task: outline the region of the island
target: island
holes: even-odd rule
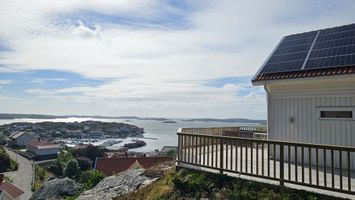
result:
[[[133,141],[132,143],[128,143],[124,144],[123,148],[124,147],[128,149],[136,148],[144,146],[146,146],[146,142],[139,140],[131,140]]]
[[[57,139],[60,138],[75,138],[79,139],[86,138],[94,139],[115,138],[138,137],[143,137],[144,129],[133,125],[122,123],[112,122],[90,121],[85,121],[81,122],[40,122],[36,123],[22,122],[17,122],[0,126],[0,134],[1,132],[5,135],[8,136],[12,133],[19,131],[23,131],[28,132],[38,137],[43,138]]]
[[[170,120],[165,120],[167,121],[162,121],[162,123],[178,123],[176,121]]]

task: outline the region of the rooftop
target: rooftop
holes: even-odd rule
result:
[[[355,74],[355,23],[347,25],[324,29],[290,35],[283,37],[270,56],[262,66],[253,79],[252,83],[272,80],[289,79],[314,77],[331,76]]]
[[[24,192],[13,184],[5,180],[4,182],[3,178],[4,180],[4,174],[0,174],[0,191],[4,191],[8,194],[13,198],[15,199],[24,193]]]
[[[58,147],[58,145],[51,142],[50,141],[38,138],[36,138],[32,140],[26,145],[39,148],[51,148]]]
[[[23,131],[18,131],[13,133],[9,136],[9,138],[14,139],[16,139],[20,137],[25,134],[27,133]]]

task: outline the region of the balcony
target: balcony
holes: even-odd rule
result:
[[[351,160],[355,155],[355,147],[351,147],[290,142],[271,140],[267,140],[267,133],[262,128],[242,126],[239,127],[186,128],[180,128],[177,133],[178,137],[178,155],[177,162],[179,167],[183,167],[226,174],[232,176],[236,175],[258,181],[273,181],[279,184],[298,188],[303,187],[320,189],[319,193],[330,191],[350,194],[355,195],[355,171],[352,171]]]

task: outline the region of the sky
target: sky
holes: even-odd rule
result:
[[[29,113],[67,115],[71,114],[88,115],[162,117],[189,118],[201,117],[266,119],[267,112],[264,88],[251,86],[251,79],[283,36],[290,34],[353,23],[355,22],[355,0],[296,0],[292,1],[276,0],[267,1],[263,0],[248,1],[232,0],[100,0],[0,0],[0,113]]]

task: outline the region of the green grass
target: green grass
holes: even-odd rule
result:
[[[34,185],[32,189],[33,191],[37,191],[43,184],[45,180],[51,176],[53,176],[53,174],[48,171],[44,168],[44,167],[37,165],[35,167],[35,181]]]

